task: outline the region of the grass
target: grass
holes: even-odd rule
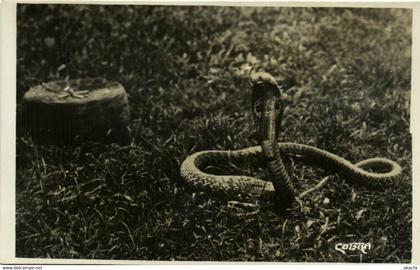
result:
[[[17,73],[16,206],[16,256],[25,257],[160,260],[249,261],[408,262],[411,258],[412,215],[411,186],[411,137],[409,131],[411,47],[411,11],[395,9],[261,8],[218,7],[18,5]],[[272,73],[284,86],[285,110],[281,140],[303,143],[323,148],[355,162],[369,157],[382,156],[396,160],[404,169],[400,184],[379,190],[371,190],[335,176],[327,187],[295,204],[291,213],[285,216],[277,215],[274,206],[261,204],[249,199],[211,194],[187,187],[179,175],[180,163],[192,152],[210,149],[239,149],[257,144],[250,112],[250,87],[246,78],[250,72],[260,70]],[[24,131],[21,122],[21,97],[31,86],[50,80],[102,76],[122,83],[129,94],[132,117],[130,127],[133,142],[125,146],[90,142],[71,146],[36,145]],[[301,191],[313,185],[326,175],[320,169],[288,161],[289,172]],[[344,255],[334,250],[334,244],[339,243],[370,242],[373,248],[366,254],[354,251]],[[264,169],[253,164],[238,168],[230,167],[231,172],[264,174]],[[228,206],[229,199],[252,203],[252,209]]]

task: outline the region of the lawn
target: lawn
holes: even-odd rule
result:
[[[204,7],[44,5],[19,5],[17,12],[17,94],[16,181],[16,257],[154,260],[257,261],[406,262],[411,261],[412,211],[410,108],[411,32],[411,11],[399,9],[372,9]],[[307,144],[325,149],[355,162],[380,155],[395,160],[404,168],[400,184],[375,190],[348,182],[335,175],[326,187],[297,203],[287,215],[276,215],[275,205],[233,195],[213,194],[187,186],[179,174],[180,163],[195,151],[214,149],[239,149],[257,144],[251,113],[251,92],[248,76],[251,71],[269,71],[284,88],[285,109],[280,140]],[[31,86],[50,80],[101,76],[120,82],[128,92],[132,118],[129,127],[132,137],[130,145],[106,144],[92,142],[63,146],[35,144],[24,130],[21,118],[21,98]],[[301,191],[315,184],[326,175],[321,169],[287,160],[288,172]],[[257,164],[212,167],[213,172],[264,175],[266,170]],[[353,250],[343,254],[334,249],[335,243],[369,242],[373,247],[365,254]],[[248,202],[250,207],[232,207],[228,201]]]

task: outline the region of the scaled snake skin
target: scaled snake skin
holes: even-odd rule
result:
[[[181,166],[180,171],[181,177],[189,184],[197,188],[226,193],[239,193],[261,198],[275,198],[282,208],[289,208],[292,204],[297,192],[286,170],[281,157],[288,154],[299,155],[311,161],[321,168],[332,170],[347,179],[353,180],[370,187],[378,187],[393,183],[401,173],[402,169],[396,162],[385,158],[370,158],[354,164],[341,157],[327,151],[307,145],[288,142],[277,142],[279,116],[282,109],[280,87],[272,76],[267,73],[259,72],[251,75],[252,93],[253,101],[252,105],[254,119],[257,124],[260,146],[256,146],[238,150],[212,150],[197,152],[187,157]],[[250,176],[232,175],[213,175],[201,171],[208,165],[242,161],[254,157],[262,157],[270,171],[271,181],[267,181]],[[386,168],[388,172],[380,173],[368,171],[369,168]]]

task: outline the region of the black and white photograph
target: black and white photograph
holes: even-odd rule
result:
[[[15,257],[20,258],[74,259],[129,261],[176,262],[269,262],[410,263],[412,259],[412,139],[410,127],[413,10],[408,8],[325,7],[219,5],[49,4],[18,3],[16,9],[16,91],[11,93],[16,97],[15,214]]]

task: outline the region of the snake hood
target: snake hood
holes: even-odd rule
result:
[[[264,72],[257,72],[250,75],[250,81],[252,85],[253,91],[253,96],[261,98],[269,96],[274,96],[279,97],[281,94],[281,89],[274,78],[269,74]]]
[[[263,109],[262,106],[264,100],[270,97],[276,99],[276,117],[278,120],[276,123],[276,133],[278,133],[281,127],[281,121],[283,117],[283,112],[282,108],[283,106],[281,98],[282,89],[276,81],[273,76],[268,73],[264,72],[257,72],[250,75],[250,80],[252,87],[252,113],[254,121],[257,127],[259,127],[258,123],[260,122]]]

